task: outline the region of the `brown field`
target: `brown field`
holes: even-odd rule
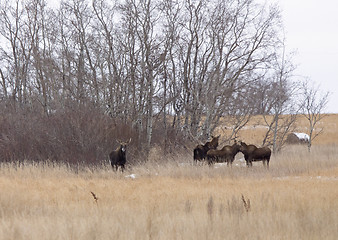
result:
[[[265,169],[260,161],[251,168],[247,168],[241,160],[242,156],[238,154],[233,167],[218,165],[211,168],[205,165],[193,165],[191,154],[175,159],[164,160],[154,149],[152,159],[145,164],[128,169],[125,173],[114,173],[108,165],[95,169],[86,169],[76,173],[65,165],[41,164],[0,164],[0,239],[190,239],[338,239],[338,163],[337,128],[334,123],[338,120],[337,114],[323,119],[325,127],[332,129],[318,138],[310,154],[304,146],[291,146],[283,149],[282,153],[272,156],[269,170]],[[98,198],[96,202],[91,192]],[[251,133],[253,137],[259,134]]]
[[[338,145],[338,114],[328,114],[320,121],[319,121],[315,128],[315,132],[323,128],[323,133],[318,136],[312,143],[314,145],[323,145],[334,144]],[[259,145],[261,144],[266,131],[266,128],[262,116],[253,116],[247,125],[239,132],[239,136],[241,140]],[[309,123],[304,116],[298,115],[296,122],[296,127],[295,131],[298,132],[308,133],[308,127]],[[227,125],[227,121],[225,118],[223,121],[223,125],[216,130],[218,132],[214,135],[220,134],[225,135],[223,134],[230,135],[230,130],[223,127]],[[269,120],[272,116],[267,116]]]

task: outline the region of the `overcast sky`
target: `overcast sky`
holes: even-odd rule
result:
[[[298,65],[296,74],[308,77],[317,84],[320,84],[321,91],[329,91],[331,95],[325,112],[334,113],[338,113],[338,0],[276,0],[279,4],[281,8],[284,25],[286,32],[286,44],[289,52],[296,50],[296,54],[293,61]]]

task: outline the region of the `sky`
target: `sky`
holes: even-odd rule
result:
[[[324,111],[327,113],[338,113],[338,0],[277,0],[282,11],[282,16],[285,30],[286,46],[288,52],[296,51],[293,61],[297,66],[295,74],[301,76],[308,77],[315,85],[319,85],[321,92],[330,92],[329,101]]]

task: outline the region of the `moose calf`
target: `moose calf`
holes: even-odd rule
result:
[[[117,142],[121,145],[114,151],[112,151],[109,155],[109,159],[110,157],[111,164],[114,170],[117,171],[119,166],[121,167],[121,171],[123,172],[125,168],[126,160],[126,149],[127,145],[131,142],[131,137],[128,142],[122,142],[117,140]]]

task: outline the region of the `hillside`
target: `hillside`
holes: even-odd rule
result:
[[[315,129],[316,130],[323,128],[323,132],[313,141],[313,145],[338,145],[338,125],[337,127],[338,119],[338,114],[327,114],[317,125]],[[265,133],[267,128],[264,124],[263,117],[261,116],[253,116],[250,120],[246,126],[239,132],[239,138],[244,141],[259,145],[261,144]],[[304,116],[298,115],[296,122],[296,127],[295,132],[308,133],[308,126],[309,124]],[[214,135],[221,134],[222,136],[226,135],[230,135],[230,129],[226,128],[228,120],[224,119],[220,127],[216,129],[216,134]]]

